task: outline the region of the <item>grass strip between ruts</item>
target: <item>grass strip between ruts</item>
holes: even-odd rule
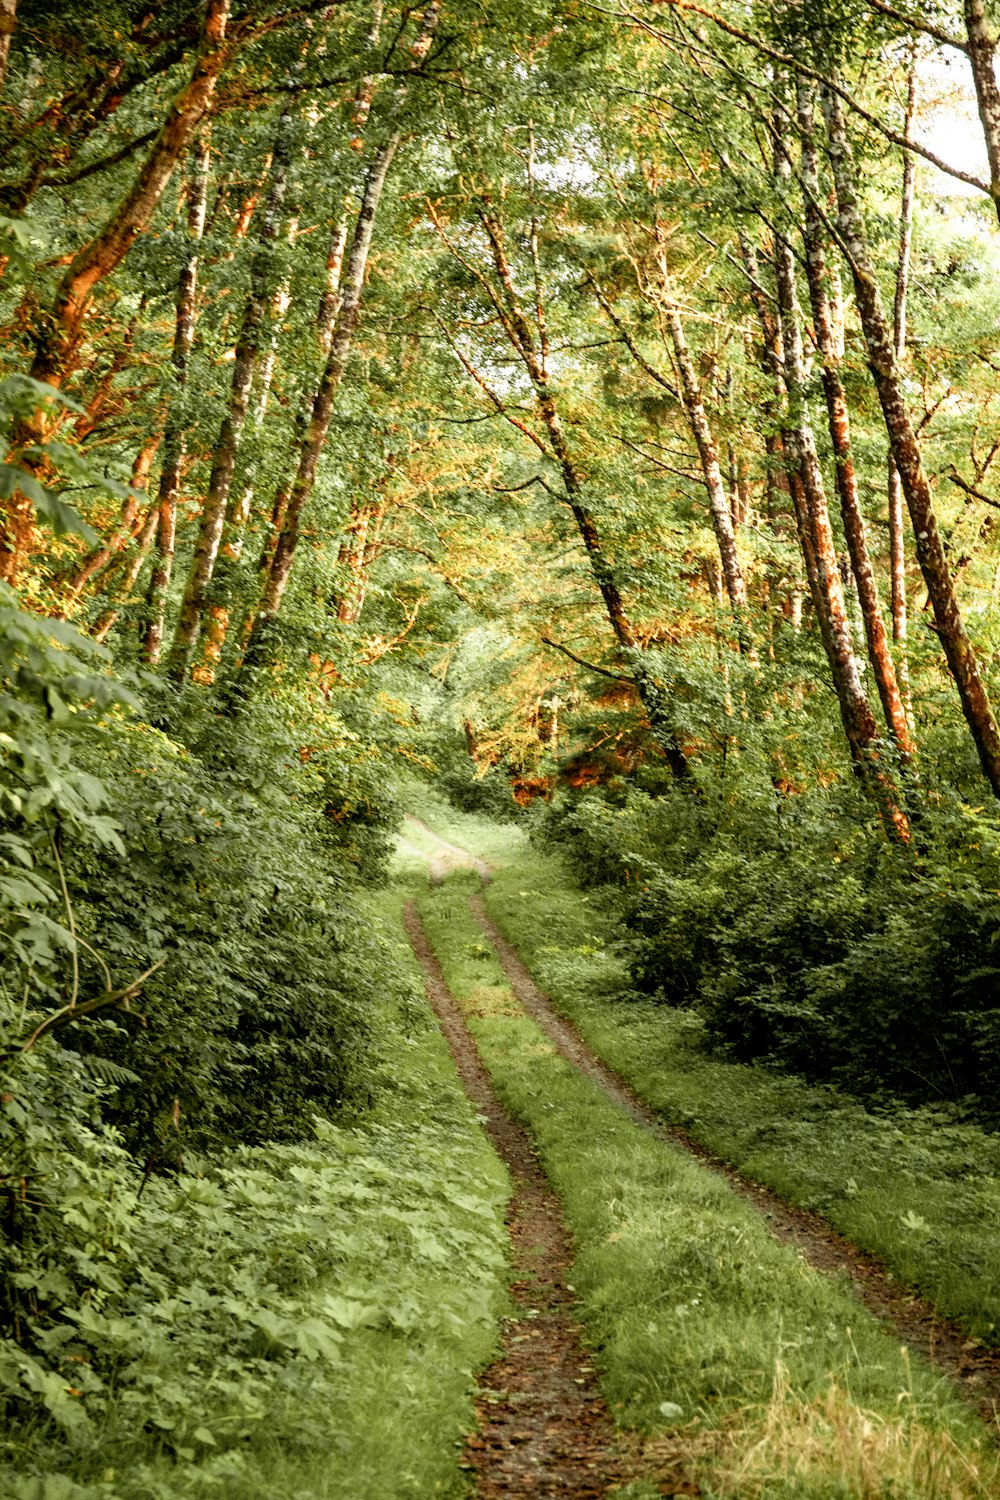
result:
[[[855,1495],[952,1497],[988,1494],[995,1457],[982,1427],[942,1378],[914,1361],[867,1313],[841,1281],[812,1272],[794,1251],[774,1241],[760,1217],[720,1179],[631,1122],[598,1088],[555,1054],[546,1037],[521,1011],[466,903],[475,880],[458,875],[420,901],[422,918],[450,985],[464,1007],[499,1096],[535,1136],[546,1171],[560,1196],[576,1243],[575,1284],[606,1396],[622,1424],[649,1433],[683,1427],[684,1442],[702,1455],[700,1479],[706,1493],[745,1497]]]

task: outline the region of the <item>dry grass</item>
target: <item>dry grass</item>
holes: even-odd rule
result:
[[[523,1015],[523,1010],[507,985],[474,985],[462,1002],[462,1008],[466,1015],[479,1017],[512,1016]]]
[[[770,1402],[756,1417],[725,1427],[701,1477],[708,1493],[737,1500],[767,1500],[796,1496],[827,1497],[848,1500],[987,1500],[1000,1494],[1000,1455],[985,1441],[979,1453],[959,1447],[950,1433],[924,1424],[908,1408],[911,1394],[904,1390],[899,1397],[899,1417],[889,1419],[857,1405],[841,1385],[833,1381],[824,1396],[806,1402],[791,1391],[784,1369],[779,1365]]]

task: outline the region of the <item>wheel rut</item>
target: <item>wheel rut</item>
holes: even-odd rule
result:
[[[883,1264],[837,1233],[817,1214],[791,1206],[768,1189],[746,1178],[696,1142],[685,1131],[667,1124],[604,1062],[592,1052],[571,1022],[558,1013],[536,983],[514,947],[487,914],[481,894],[469,897],[471,912],[494,950],[517,999],[563,1057],[592,1081],[634,1121],[656,1136],[693,1154],[705,1167],[725,1177],[732,1188],[759,1211],[776,1239],[797,1249],[811,1267],[826,1274],[846,1274],[863,1305],[931,1365],[952,1379],[993,1429],[1000,1413],[1000,1352],[975,1345],[959,1324],[939,1316],[931,1305],[912,1290],[894,1280]]]
[[[647,1471],[638,1454],[616,1432],[583,1344],[568,1283],[573,1250],[558,1198],[549,1186],[527,1132],[505,1111],[494,1093],[485,1067],[411,901],[403,912],[407,935],[424,974],[427,993],[468,1096],[475,1105],[496,1148],[508,1167],[514,1188],[507,1215],[514,1275],[511,1290],[515,1311],[503,1324],[500,1356],[484,1377],[477,1403],[478,1431],[468,1438],[462,1466],[475,1474],[477,1500],[515,1500],[522,1496],[570,1497],[574,1500],[601,1500]],[[663,1495],[699,1494],[680,1474],[659,1488]]]

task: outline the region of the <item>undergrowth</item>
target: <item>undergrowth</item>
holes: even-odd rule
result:
[[[189,1496],[295,1495],[296,1500],[382,1500],[391,1496],[462,1496],[465,1486],[458,1463],[462,1438],[472,1422],[472,1379],[494,1349],[497,1317],[504,1304],[506,1177],[460,1089],[442,1041],[415,986],[408,995],[388,1060],[393,1079],[364,1125],[348,1129],[317,1118],[312,1141],[235,1150],[195,1164],[179,1179],[150,1179],[116,1254],[134,1269],[127,1293],[104,1299],[99,1291],[59,1334],[60,1355],[77,1373],[68,1391],[40,1368],[35,1378],[50,1418],[3,1433],[0,1490],[12,1500],[176,1500]]]

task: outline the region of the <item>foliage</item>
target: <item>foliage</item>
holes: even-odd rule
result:
[[[344,744],[302,761],[281,722],[186,723],[192,750],[141,719],[136,694],[110,676],[108,655],[70,627],[24,612],[7,592],[2,597],[2,852],[0,935],[4,944],[0,1166],[4,1231],[0,1291],[4,1391],[21,1402],[30,1391],[71,1434],[82,1424],[86,1397],[99,1413],[108,1381],[134,1358],[151,1331],[138,1314],[151,1284],[162,1290],[175,1274],[172,1224],[202,1203],[196,1181],[183,1178],[159,1211],[155,1173],[172,1173],[208,1145],[303,1139],[315,1119],[371,1099],[380,1086],[378,1051],[406,985],[358,902],[357,886],[378,873],[392,802],[378,802],[361,753],[354,773]],[[67,1359],[82,1362],[73,1390],[55,1368]],[[220,1233],[210,1215],[190,1239]],[[159,963],[140,990],[129,987]]]
[[[444,1046],[413,1003],[410,1044],[398,1043],[407,1078],[384,1117],[350,1130],[317,1118],[312,1138],[293,1145],[236,1149],[177,1179],[154,1178],[135,1202],[141,1174],[114,1161],[117,1176],[83,1178],[61,1207],[89,1266],[91,1294],[65,1298],[33,1357],[12,1341],[3,1345],[4,1492],[19,1499],[61,1484],[73,1500],[215,1494],[234,1497],[258,1489],[334,1498],[460,1493],[462,1483],[445,1436],[457,1438],[468,1419],[468,1372],[488,1356],[502,1292],[503,1175],[449,1069]],[[102,1190],[107,1195],[103,1221],[95,1216]],[[36,1414],[13,1425],[29,1401]],[[342,1460],[330,1466],[331,1446]]]
[[[830,1079],[865,1095],[891,1093],[914,1102],[946,1098],[976,1105],[981,1118],[993,1121],[998,1063],[996,1014],[1000,930],[995,819],[941,804],[921,822],[921,833],[935,857],[893,853],[861,819],[849,819],[842,793],[814,793],[786,801],[733,798],[720,815],[673,796],[653,799],[632,789],[614,807],[591,795],[553,810],[546,823],[586,879],[624,885],[628,894],[624,916],[632,984],[669,1005],[695,1006],[705,1018],[708,1037],[740,1059],[765,1058],[816,1079]]]

